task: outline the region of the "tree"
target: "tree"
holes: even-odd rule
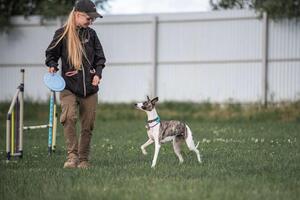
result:
[[[74,5],[75,0],[0,0],[0,27],[2,31],[10,26],[10,16],[23,15],[27,17],[31,15],[39,15],[45,18],[54,18],[58,16],[64,16],[68,14]],[[105,10],[108,0],[94,0],[96,6],[102,10]]]
[[[276,19],[283,18],[300,18],[300,0],[210,0],[210,4],[214,10],[223,9],[254,9],[257,11],[261,13],[263,12],[267,12],[269,17]]]

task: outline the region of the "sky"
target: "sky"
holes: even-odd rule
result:
[[[154,13],[160,13],[181,12],[193,12],[206,11],[210,10],[209,1],[210,0],[110,0],[109,3],[108,13],[106,14],[131,14]]]

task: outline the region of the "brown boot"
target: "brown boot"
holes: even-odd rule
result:
[[[74,157],[69,157],[65,163],[64,164],[64,168],[76,168],[77,167],[79,162],[78,157],[72,156]]]
[[[81,161],[77,167],[83,169],[87,169],[91,167],[91,166],[88,161]]]

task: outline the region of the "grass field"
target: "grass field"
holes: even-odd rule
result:
[[[147,138],[145,130],[145,115],[140,111],[134,110],[130,105],[100,105],[98,111],[96,125],[92,141],[91,163],[93,167],[87,170],[74,169],[68,170],[62,168],[65,158],[64,140],[61,126],[59,126],[58,144],[56,154],[50,157],[47,156],[47,130],[38,130],[24,133],[24,159],[6,164],[5,157],[5,116],[8,104],[0,104],[0,159],[0,200],[28,199],[32,200],[39,199],[83,199],[229,199],[298,199],[300,195],[300,125],[299,103],[290,107],[263,109],[255,107],[247,110],[238,105],[223,108],[209,104],[205,105],[196,105],[168,103],[160,106],[158,111],[162,119],[180,119],[188,123],[194,134],[194,139],[200,142],[200,150],[203,161],[201,165],[197,163],[195,154],[184,147],[183,151],[184,163],[180,165],[173,151],[171,143],[163,145],[160,152],[156,169],[150,169],[154,148],[149,146],[147,156],[142,155],[139,146],[145,142]],[[47,121],[47,105],[31,104],[26,106],[25,125],[38,124]]]

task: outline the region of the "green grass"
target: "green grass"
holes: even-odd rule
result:
[[[228,199],[298,199],[300,195],[300,135],[299,110],[293,108],[299,108],[297,104],[290,107],[274,107],[266,109],[255,107],[247,108],[237,105],[224,108],[215,105],[185,104],[166,103],[159,106],[159,113],[162,119],[178,119],[185,120],[193,131],[195,140],[200,142],[200,151],[204,160],[200,166],[197,162],[195,154],[183,146],[184,163],[179,165],[170,143],[163,145],[160,152],[156,169],[150,169],[154,149],[153,145],[147,148],[148,156],[142,155],[139,146],[145,142],[147,138],[145,130],[145,116],[142,112],[135,110],[129,104],[113,105],[103,104],[99,106],[94,134],[92,140],[91,162],[93,167],[87,170],[67,170],[62,168],[66,156],[62,131],[62,126],[58,128],[57,149],[55,155],[47,157],[47,130],[36,130],[24,133],[24,158],[18,161],[6,163],[5,158],[5,114],[8,104],[0,104],[0,159],[0,199],[64,199],[81,200],[92,199]],[[26,106],[25,124],[39,124],[47,121],[47,105],[39,104],[30,104]]]

